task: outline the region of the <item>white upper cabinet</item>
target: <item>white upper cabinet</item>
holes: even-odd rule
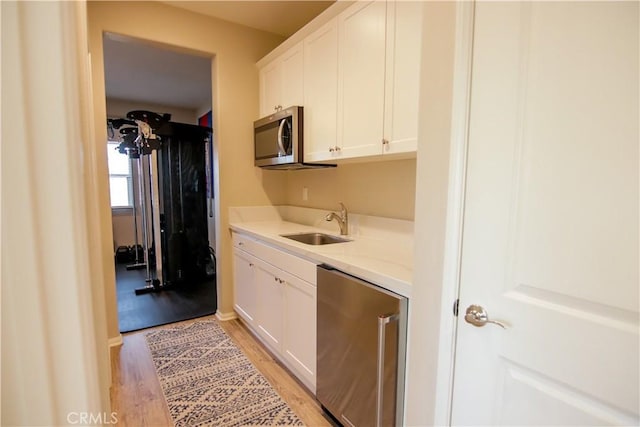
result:
[[[264,117],[280,109],[289,107],[295,105],[303,105],[304,100],[303,91],[303,42],[300,42],[260,70],[260,116]]]
[[[282,87],[281,91],[282,95],[282,107],[285,108],[296,105],[303,105],[304,99],[303,93],[304,88],[303,77],[304,73],[303,62],[303,42],[300,42],[283,55],[282,60]]]
[[[381,154],[382,150],[384,107],[385,73],[385,47],[386,3],[381,1],[358,2],[338,16],[339,53],[338,106],[338,136],[335,154],[337,158],[351,158]]]
[[[260,71],[260,117],[264,117],[275,111],[281,101],[282,81],[282,71],[281,62],[276,60]]]
[[[415,153],[417,148],[419,76],[421,52],[422,20],[422,2],[390,1],[357,1],[332,19],[306,36],[304,40],[275,59],[260,70],[262,116],[272,112],[278,104],[284,108],[297,102],[280,101],[291,98],[285,94],[290,86],[303,99],[300,103],[304,108],[304,162],[329,162],[357,158],[379,158],[385,155]],[[297,64],[303,55],[303,64]],[[299,71],[298,75],[289,74]]]
[[[418,110],[418,101],[421,53],[422,27],[422,3],[410,1],[388,1],[387,6],[386,69],[384,134],[383,153],[387,154],[407,152],[415,152],[417,148]]]
[[[337,111],[338,89],[338,30],[337,21],[334,19],[304,39],[304,149],[304,161],[316,161],[331,160],[334,146],[337,142]]]

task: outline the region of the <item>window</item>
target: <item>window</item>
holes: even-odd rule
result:
[[[128,155],[120,153],[117,149],[119,142],[109,141],[107,146],[108,154],[108,164],[110,184],[110,199],[112,208],[123,207],[130,207],[133,205],[132,182],[132,174],[130,162]]]

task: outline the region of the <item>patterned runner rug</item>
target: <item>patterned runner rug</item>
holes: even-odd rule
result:
[[[152,331],[147,334],[146,338],[166,401],[175,426],[250,426],[303,425],[301,421],[215,321],[201,321],[186,325]]]

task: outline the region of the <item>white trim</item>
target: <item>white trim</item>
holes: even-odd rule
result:
[[[223,313],[218,310],[215,315],[218,320],[222,321],[226,321],[233,320],[237,318],[237,314],[236,313],[232,311],[232,312]]]
[[[459,295],[460,273],[463,230],[464,203],[466,179],[469,115],[471,91],[471,79],[473,48],[474,2],[460,2],[456,10],[456,32],[452,111],[452,125],[450,148],[449,182],[447,210],[442,298],[441,303],[441,333],[439,339],[438,367],[435,400],[434,425],[450,425],[453,396],[453,381],[455,365],[455,353],[458,318],[452,316],[452,305]]]
[[[109,348],[115,347],[119,346],[123,344],[123,339],[122,334],[118,334],[118,336],[110,338],[109,337],[108,344]]]

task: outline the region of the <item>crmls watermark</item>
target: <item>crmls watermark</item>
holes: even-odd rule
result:
[[[69,412],[67,415],[67,422],[72,425],[94,425],[117,424],[118,420],[117,413],[115,412],[108,413],[106,412],[97,413],[89,412]]]

